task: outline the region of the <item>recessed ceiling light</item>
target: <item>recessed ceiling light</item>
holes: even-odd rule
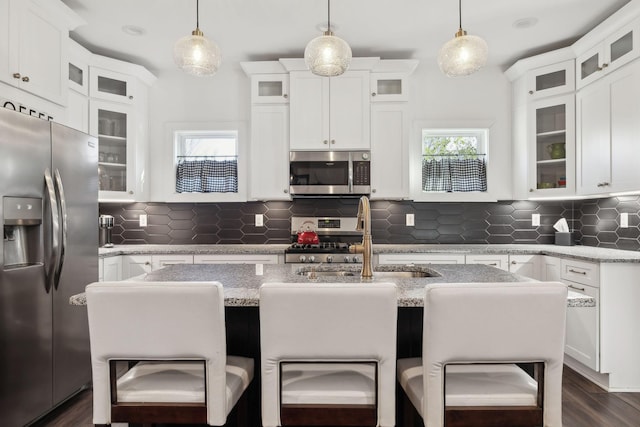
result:
[[[132,25],[125,25],[121,28],[124,33],[125,33],[132,36],[141,36],[145,34],[146,34],[146,30],[143,28],[138,26]]]
[[[530,28],[534,26],[538,23],[538,19],[534,17],[527,17],[529,18],[525,18],[514,21],[513,26],[514,28],[519,29],[525,29]]]

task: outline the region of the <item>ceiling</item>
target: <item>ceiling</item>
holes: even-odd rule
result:
[[[518,59],[571,44],[630,0],[465,0],[462,4],[462,27],[470,33],[483,37],[489,45],[489,63],[505,69]],[[196,0],[61,0],[88,23],[72,32],[72,38],[95,53],[143,65],[156,74],[175,69],[172,58],[172,48],[176,40],[191,33],[196,27]],[[215,40],[222,51],[224,67],[239,61],[302,57],[306,43],[318,35],[327,21],[327,0],[200,0],[200,27],[206,37]],[[354,56],[376,56],[386,59],[414,58],[423,61],[434,61],[440,48],[458,30],[458,2],[454,0],[334,0],[331,4],[331,21],[335,34],[350,43]],[[144,34],[131,36],[122,30],[126,26],[142,29]]]

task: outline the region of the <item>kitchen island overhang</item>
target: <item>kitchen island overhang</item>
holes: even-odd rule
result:
[[[186,282],[203,281],[217,281],[223,284],[225,295],[225,307],[259,307],[259,287],[266,282],[307,283],[311,286],[318,282],[349,283],[360,283],[364,286],[371,282],[395,282],[398,288],[398,307],[423,307],[424,287],[430,283],[513,282],[530,282],[535,280],[490,266],[479,264],[456,265],[452,264],[396,265],[378,266],[386,271],[405,271],[411,268],[417,268],[436,273],[430,277],[390,277],[374,274],[373,279],[361,279],[359,274],[348,276],[340,275],[309,278],[307,274],[311,267],[295,265],[269,264],[175,264],[129,280],[134,281],[182,281]],[[569,290],[568,307],[595,307],[595,299]],[[71,305],[86,305],[85,294],[78,294],[71,297],[70,301]],[[319,271],[325,271],[344,267],[324,265],[315,267]],[[352,266],[351,270],[358,267]]]

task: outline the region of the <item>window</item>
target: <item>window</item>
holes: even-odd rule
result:
[[[421,152],[421,192],[425,193],[440,192],[446,193],[467,192],[487,192],[486,154],[488,129],[422,129]]]
[[[175,187],[176,193],[238,193],[238,131],[177,131],[175,140],[176,144],[176,178]]]

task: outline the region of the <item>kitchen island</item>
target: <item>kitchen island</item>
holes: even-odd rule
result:
[[[337,264],[325,265],[273,264],[177,264],[167,266],[159,270],[144,274],[129,280],[142,281],[217,281],[223,283],[225,295],[225,306],[230,307],[257,307],[259,303],[259,289],[262,284],[268,282],[299,282],[313,284],[319,282],[357,283],[382,282],[395,282],[398,288],[398,307],[422,307],[425,286],[430,283],[499,282],[525,282],[533,279],[485,265],[477,264],[458,265],[446,264],[412,265],[380,265],[375,267],[373,279],[360,279],[360,265],[343,265]],[[593,298],[569,291],[568,307],[592,307],[596,304]],[[78,294],[71,298],[70,303],[74,305],[86,305],[84,294]],[[429,277],[406,277],[388,276],[396,272],[424,274]],[[341,272],[335,275],[327,272]]]

